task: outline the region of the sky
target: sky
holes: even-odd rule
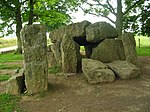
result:
[[[92,23],[103,21],[107,22],[113,25],[108,19],[102,17],[98,17],[91,14],[87,14],[85,15],[83,11],[80,9],[79,10],[79,11],[70,15],[75,18],[72,19],[73,23],[80,22],[86,20]],[[113,15],[109,15],[110,18],[111,16],[111,19],[115,20],[115,17]]]
[[[70,14],[75,18],[72,19],[73,23],[80,22],[86,20],[87,20],[92,23],[98,22],[101,21],[107,21],[107,19],[99,17],[89,14],[84,15],[84,12],[81,10],[79,10],[79,11],[73,14]]]
[[[84,20],[88,20],[89,22],[93,23],[101,21],[104,21],[109,23],[113,25],[108,19],[102,17],[98,17],[91,14],[87,14],[85,15],[83,11],[82,12],[82,8],[81,10],[79,7],[78,12],[74,13],[71,14],[72,17],[76,17],[73,19],[72,18],[73,23],[80,22]],[[116,4],[116,0],[113,0],[109,2],[111,3],[113,7],[116,7],[117,3]],[[115,20],[115,16],[113,15],[109,15],[109,17],[113,20]],[[92,4],[96,3],[92,0],[86,0],[90,3],[94,3]],[[83,7],[86,7],[84,8],[89,7],[87,5],[83,5]]]

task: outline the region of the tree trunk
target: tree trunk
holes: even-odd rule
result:
[[[21,5],[19,1],[20,0],[18,0],[18,4],[17,9],[15,14],[16,18],[16,30],[17,42],[18,48],[17,49],[17,53],[20,53],[21,55],[22,51],[22,44],[20,36],[20,32],[22,28],[22,24],[21,15]]]
[[[122,0],[117,0],[117,9],[116,22],[115,23],[116,27],[119,37],[120,38],[122,34],[123,24],[123,18],[122,5]]]
[[[34,15],[33,12],[34,6],[33,8],[34,4],[33,0],[30,0],[29,3],[30,7],[29,5],[30,8],[29,19],[28,25],[32,25],[33,23],[33,19]]]

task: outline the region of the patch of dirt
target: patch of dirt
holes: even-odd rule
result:
[[[44,95],[46,96],[42,97],[43,95],[37,97],[33,96],[23,96],[21,101],[20,103],[20,107],[23,111],[28,112],[150,112],[150,57],[139,57],[140,62],[141,60],[142,66],[142,73],[141,77],[135,79],[125,80],[119,80],[119,79],[113,82],[109,83],[102,83],[93,85],[89,84],[85,81],[81,75],[69,75],[68,77],[53,75],[49,75],[49,91]]]
[[[2,69],[4,70],[0,70],[0,75],[14,75],[17,69],[15,70],[16,69],[11,70],[13,69]],[[17,61],[15,62],[10,62],[4,63],[4,65],[8,65],[12,66],[17,65],[19,67],[23,68],[23,62],[21,61]]]
[[[16,65],[22,67],[23,65],[23,61],[21,59],[21,61],[9,62],[4,63],[7,65],[7,64],[10,65]]]
[[[150,56],[140,56],[139,59],[141,63],[142,69],[142,74],[149,75],[150,75]]]

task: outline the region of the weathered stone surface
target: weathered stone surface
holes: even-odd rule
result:
[[[47,53],[48,57],[47,55],[48,61],[48,66],[51,67],[56,66],[57,65],[55,56],[54,55],[54,54],[51,49],[51,46],[48,46],[48,52]]]
[[[64,72],[69,72],[67,73],[73,72],[77,72],[79,67],[80,65],[81,67],[81,57],[79,51],[79,46],[76,42],[75,44],[74,38],[84,38],[80,40],[85,40],[85,28],[91,23],[87,21],[83,21],[83,22],[72,24],[64,27],[52,32],[50,32],[50,38],[52,41],[53,42],[52,49],[53,52],[58,66],[62,66],[63,73]]]
[[[46,32],[45,28],[41,25],[33,24],[35,25],[27,26],[26,26],[22,29],[21,34],[23,45],[23,56],[24,60],[25,78],[25,82],[27,89],[28,93],[31,94],[35,93],[42,92],[48,89],[48,69],[47,52],[47,47]]]
[[[85,54],[87,58],[91,58],[90,57],[92,53],[92,46],[88,45],[83,47],[85,48]]]
[[[50,32],[49,36],[53,44],[54,43],[55,43],[59,41],[60,43],[61,41],[64,36],[64,35],[68,34],[66,35],[71,35],[70,38],[77,37],[81,37],[81,38],[86,36],[86,30],[85,30],[87,26],[89,26],[91,23],[87,21],[81,21],[83,22],[74,23],[63,27],[56,30]]]
[[[125,60],[125,56],[123,44],[121,40],[117,39],[105,39],[104,41],[99,44],[96,48],[93,48],[93,51],[91,57],[93,59],[98,60],[104,63],[108,63],[113,61],[116,60]]]
[[[87,21],[83,21],[81,22],[80,22],[68,25],[66,28],[66,32],[68,35],[72,35],[70,36],[75,38],[76,37],[80,37],[81,38],[86,36],[86,29],[85,31],[86,27],[88,27],[91,23]]]
[[[81,62],[81,58],[79,50],[80,50],[80,46],[73,41],[70,37],[71,36],[65,35],[62,41],[61,46],[62,62],[62,71],[65,73],[75,73],[77,72]]]
[[[118,60],[119,61],[114,61],[110,63],[107,63],[107,65],[110,69],[114,71],[116,75],[122,79],[128,79],[138,77],[140,74],[140,69],[138,68],[134,65],[133,64],[126,61],[122,61]]]
[[[54,44],[51,45],[51,49],[54,55],[57,65],[57,66],[61,66],[61,61],[62,63],[61,59],[62,61],[61,52],[61,48],[60,48],[63,36],[64,36],[65,32],[66,31],[64,27],[61,28],[54,31],[51,31],[49,35],[50,38],[52,43]]]
[[[63,28],[60,28],[56,30],[50,32],[49,34],[49,38],[50,38],[52,43],[58,43],[56,42],[61,43],[61,41],[63,37],[66,32],[66,31],[65,27],[61,27]]]
[[[7,94],[18,95],[25,91],[26,87],[25,86],[25,79],[23,73],[23,71],[21,71],[21,72],[11,77],[6,83],[6,92]]]
[[[89,83],[94,83],[107,82],[111,82],[115,80],[115,74],[109,69],[108,68],[106,65],[99,61],[91,59],[82,59],[82,69],[84,77],[86,78]]]
[[[104,22],[99,22],[92,24],[87,27],[86,30],[86,40],[89,42],[93,42],[91,43],[95,42],[98,42],[106,38],[116,38],[118,35],[116,29],[108,23]]]
[[[136,45],[134,37],[134,34],[130,33],[127,33],[123,34],[121,39],[122,39],[125,52],[126,60],[126,61],[131,63],[137,66],[138,67],[140,67],[140,63],[137,57],[136,49]]]
[[[53,43],[51,46],[52,53],[54,54],[55,59],[58,66],[61,66],[62,64],[61,50],[60,45],[61,47],[61,43],[57,42],[58,43]]]

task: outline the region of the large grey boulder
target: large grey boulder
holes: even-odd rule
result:
[[[116,30],[113,26],[108,23],[104,22],[98,22],[93,24],[92,24],[87,27],[86,30],[86,39],[88,42],[92,42],[92,43],[101,41],[102,40],[108,38],[116,38],[118,35]]]
[[[140,74],[140,69],[138,68],[134,65],[133,64],[126,61],[122,61],[119,60],[115,61],[114,61],[110,63],[107,63],[107,65],[110,69],[114,71],[116,75],[122,79],[128,79],[138,77]]]
[[[25,82],[27,89],[28,93],[31,94],[42,92],[48,90],[48,68],[47,51],[47,46],[46,31],[44,26],[36,24],[33,25],[27,26],[26,26],[22,29],[21,34],[23,46],[23,54],[25,75]]]
[[[104,41],[99,44],[96,48],[93,48],[91,58],[97,60],[98,60],[104,63],[108,63],[113,61],[116,60],[125,60],[125,56],[123,44],[121,40],[117,39],[105,39]]]
[[[65,30],[66,28],[66,32],[68,35],[72,35],[70,36],[74,38],[77,37],[78,37],[82,38],[86,36],[86,29],[91,23],[87,21],[81,21],[83,22],[74,23],[67,26],[66,26]]]
[[[82,67],[83,75],[89,83],[93,83],[94,85],[94,83],[107,82],[111,82],[115,80],[115,74],[109,69],[108,68],[106,65],[99,61],[91,59],[87,59],[86,58],[82,59]]]
[[[131,63],[137,66],[138,67],[140,67],[140,63],[137,57],[136,49],[136,45],[134,37],[134,34],[132,33],[127,33],[123,34],[121,39],[122,39],[123,44],[125,52],[126,61]]]

